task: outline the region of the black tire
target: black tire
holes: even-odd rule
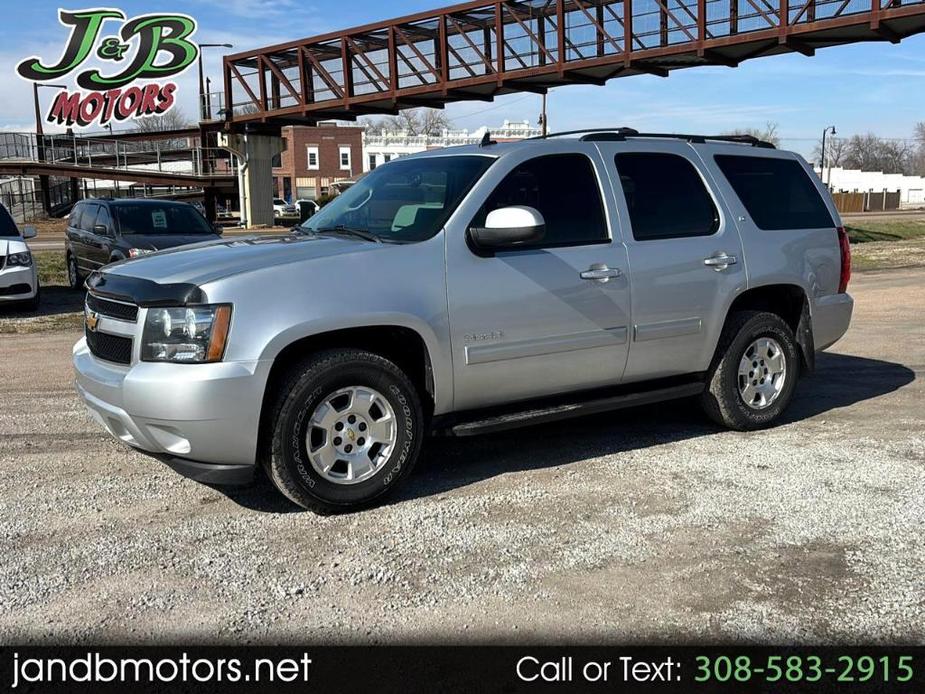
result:
[[[72,289],[79,290],[83,288],[84,279],[81,275],[75,258],[72,254],[67,253],[66,263],[69,285]]]
[[[406,375],[392,362],[378,355],[354,349],[321,351],[294,367],[280,383],[278,396],[266,424],[269,433],[267,450],[263,457],[264,468],[274,485],[293,502],[316,513],[325,514],[353,511],[371,505],[393,489],[411,472],[419,457],[424,436],[424,418],[418,393]],[[308,454],[307,437],[309,420],[320,403],[340,389],[363,386],[375,389],[387,399],[396,416],[396,439],[391,454],[368,479],[352,484],[344,484],[326,479],[312,464]]]
[[[773,426],[790,403],[799,376],[800,366],[799,349],[791,329],[782,318],[773,313],[754,311],[742,311],[729,316],[720,339],[713,362],[707,374],[706,389],[701,397],[701,404],[707,415],[717,423],[732,429],[742,431],[755,430]],[[786,363],[786,373],[782,387],[775,400],[763,409],[755,409],[746,403],[739,390],[739,364],[751,344],[762,337],[770,337],[780,345]]]

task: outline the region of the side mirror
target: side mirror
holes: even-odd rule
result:
[[[212,227],[214,233],[220,236],[223,234],[223,227],[217,224],[213,224]]]
[[[111,236],[109,228],[105,225],[95,225],[93,228],[93,233],[97,235],[104,236]]]
[[[497,250],[527,245],[541,241],[545,235],[545,221],[541,213],[534,208],[526,206],[513,206],[495,210],[489,213],[484,228],[469,228],[469,238],[477,248],[488,250]]]
[[[24,239],[31,239],[37,237],[37,228],[33,225],[25,225],[22,230],[22,235]]]

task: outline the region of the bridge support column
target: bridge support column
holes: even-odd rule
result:
[[[221,133],[219,137],[219,146],[232,152],[238,159],[239,164],[240,208],[242,225],[248,228],[263,225],[272,226],[274,222],[272,178],[272,161],[275,156],[283,151],[285,147],[283,139],[275,136],[246,133],[242,134],[229,134]]]
[[[206,211],[206,220],[213,224],[217,221],[216,196],[216,190],[212,187],[204,187],[204,207]]]

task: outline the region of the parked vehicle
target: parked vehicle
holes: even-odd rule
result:
[[[90,199],[77,202],[68,218],[66,236],[66,262],[69,283],[72,288],[82,288],[86,276],[102,267],[115,261],[152,253],[159,250],[220,239],[220,229],[209,224],[196,208],[187,203],[152,199]]]
[[[296,206],[287,202],[281,198],[274,198],[273,203],[275,217],[293,217],[298,215],[298,210]]]
[[[21,234],[17,225],[7,209],[0,203],[0,307],[15,304],[31,311],[37,310],[40,304],[40,288],[37,270],[31,251],[25,241],[36,236],[35,226],[28,225],[24,226]]]
[[[421,153],[376,169],[290,235],[222,241],[115,264],[89,279],[87,335],[73,349],[78,391],[97,418],[114,436],[167,462],[185,475],[211,483],[245,482],[262,466],[279,490],[299,505],[324,513],[353,509],[379,500],[411,472],[429,432],[464,436],[694,395],[712,419],[735,430],[755,430],[779,422],[801,374],[813,370],[815,355],[846,333],[852,312],[849,242],[828,193],[803,159],[750,138],[644,135],[621,129]]]

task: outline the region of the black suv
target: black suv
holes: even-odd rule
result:
[[[85,276],[112,262],[153,252],[159,250],[221,238],[220,230],[210,225],[198,210],[190,204],[171,201],[144,199],[120,199],[116,200],[90,199],[76,203],[68,219],[66,237],[66,262],[69,282],[72,288],[82,288]]]

